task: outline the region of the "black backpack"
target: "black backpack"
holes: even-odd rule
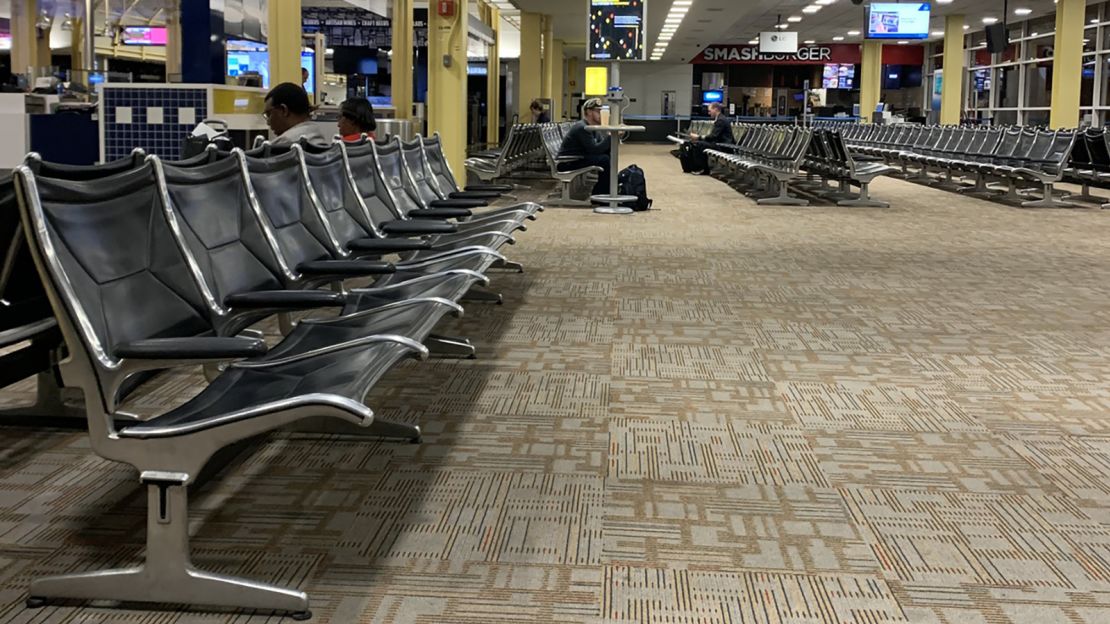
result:
[[[653,201],[647,197],[646,180],[643,170],[635,165],[631,165],[618,173],[618,191],[620,195],[635,196],[636,200],[628,205],[635,211],[645,211],[651,208]]]

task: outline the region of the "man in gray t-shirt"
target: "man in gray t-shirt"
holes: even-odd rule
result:
[[[271,142],[275,145],[292,144],[303,138],[313,143],[325,145],[329,143],[311,120],[311,105],[306,92],[302,87],[293,83],[283,83],[276,86],[266,95],[264,116],[272,133],[276,138]]]

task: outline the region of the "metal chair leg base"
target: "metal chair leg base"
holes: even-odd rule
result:
[[[32,596],[27,598],[25,604],[26,608],[33,609],[37,609],[42,607],[46,605],[47,601],[45,598]]]
[[[491,303],[498,305],[503,305],[503,298],[501,294],[478,289],[477,288],[473,288],[463,296],[463,301],[473,301]]]
[[[302,611],[289,614],[292,620],[299,621],[306,621],[311,619],[312,615],[311,611]]]
[[[424,340],[425,346],[429,349],[432,355],[440,357],[472,359],[476,359],[476,350],[474,346],[468,343],[441,337],[434,337],[430,336]]]
[[[524,266],[520,263],[507,260],[498,260],[492,266],[496,268],[501,268],[519,273],[524,273]]]
[[[303,592],[245,579],[204,572],[194,568],[189,560],[188,517],[185,475],[158,473],[142,473],[148,491],[147,546],[144,564],[133,568],[94,571],[36,579],[31,584],[27,606],[31,608],[41,607],[50,599],[79,600],[106,600],[125,603],[167,603],[260,610],[288,613],[303,613],[308,611],[308,596]]]

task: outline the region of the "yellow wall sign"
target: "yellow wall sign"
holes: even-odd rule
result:
[[[589,96],[597,96],[606,95],[608,90],[608,68],[603,66],[585,67],[585,84],[584,95]]]

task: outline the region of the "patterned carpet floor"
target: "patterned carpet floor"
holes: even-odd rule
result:
[[[468,336],[479,346],[479,360],[410,362],[392,372],[367,400],[380,416],[424,426],[422,445],[284,432],[259,441],[191,497],[194,560],[200,568],[299,586],[311,595],[316,622],[515,622],[788,623],[1102,623],[1110,621],[1110,215],[1094,210],[1027,211],[888,179],[874,184],[874,195],[892,201],[892,209],[759,207],[714,178],[682,175],[665,147],[629,146],[625,158],[644,167],[657,210],[625,217],[599,216],[585,210],[549,208],[509,252],[528,272],[494,277],[506,305],[468,304],[465,318],[448,321],[441,332]],[[269,614],[184,612],[63,605],[31,611],[21,605],[34,576],[133,563],[141,554],[146,499],[132,470],[94,457],[82,433],[0,428],[0,623],[258,623],[282,620]],[[189,370],[148,384],[131,408],[154,413],[196,392],[201,376]],[[29,383],[0,392],[0,404],[29,399]]]

